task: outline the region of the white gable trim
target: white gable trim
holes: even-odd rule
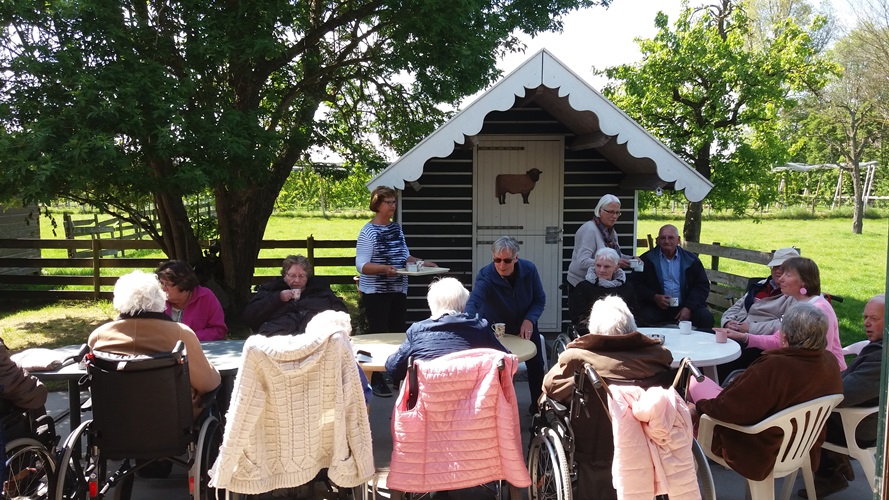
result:
[[[625,144],[629,153],[638,158],[650,158],[656,164],[658,177],[669,184],[675,182],[675,190],[683,190],[690,201],[701,201],[712,188],[712,184],[616,106],[569,69],[544,48],[529,59],[404,155],[367,183],[368,188],[384,185],[403,190],[405,182],[415,181],[422,175],[425,163],[431,158],[448,156],[453,152],[454,144],[463,144],[466,137],[476,135],[483,126],[485,117],[492,111],[506,111],[512,107],[517,96],[525,96],[525,89],[533,89],[543,85],[551,89],[557,89],[560,97],[567,97],[572,107],[578,111],[591,111],[597,115],[601,129],[605,134],[614,136],[618,144]]]

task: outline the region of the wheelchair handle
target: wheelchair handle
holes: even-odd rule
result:
[[[598,389],[602,388],[602,381],[598,374],[592,367],[589,363],[584,363],[584,370],[587,377],[593,385],[594,388]]]

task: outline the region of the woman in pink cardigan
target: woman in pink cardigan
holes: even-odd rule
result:
[[[221,305],[212,291],[207,288],[200,286],[199,281],[189,264],[182,261],[169,261],[160,265],[155,272],[167,296],[166,314],[175,321],[189,326],[196,334],[201,342],[220,340],[224,339],[228,330]]]
[[[798,302],[807,302],[818,308],[827,316],[829,324],[827,334],[827,350],[836,357],[840,370],[845,370],[846,366],[839,334],[837,317],[831,305],[821,294],[819,269],[815,262],[805,257],[795,257],[785,261],[782,265],[783,273],[779,280],[782,293],[793,298]],[[752,335],[728,329],[728,337],[739,342],[743,346],[765,350],[779,348],[781,344],[780,330],[768,335]]]

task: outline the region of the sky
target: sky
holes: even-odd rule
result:
[[[592,75],[592,68],[603,69],[609,67],[638,61],[641,56],[634,38],[652,38],[657,31],[653,23],[658,10],[664,12],[672,25],[678,17],[681,7],[681,0],[613,0],[610,8],[594,7],[574,12],[564,18],[564,28],[562,33],[545,33],[532,40],[527,36],[522,37],[528,48],[524,53],[513,54],[501,60],[498,66],[506,75],[544,47],[599,91],[604,85],[606,79]],[[850,4],[859,0],[823,0],[831,5],[842,20],[848,22],[851,17]],[[701,0],[691,0],[692,5],[706,3]],[[817,5],[822,0],[809,0]]]

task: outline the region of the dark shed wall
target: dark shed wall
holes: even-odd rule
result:
[[[401,222],[412,255],[433,261],[442,266],[450,268],[450,275],[459,279],[470,289],[472,281],[473,202],[472,197],[472,150],[458,146],[448,158],[427,160],[423,175],[418,179],[419,191],[408,183],[401,195]],[[608,192],[621,197],[623,214],[618,224],[620,243],[627,254],[632,251],[634,236],[633,215],[635,199],[633,191],[620,191],[617,187],[624,174],[593,149],[578,151],[565,151],[565,174],[563,200],[564,221],[562,282],[571,258],[575,231],[590,218],[600,197]],[[571,132],[540,108],[522,108],[489,114],[479,135],[539,136],[549,134],[571,137]],[[408,309],[408,323],[429,317],[429,312],[425,298],[426,290],[433,277],[412,277],[409,282]],[[562,301],[563,317],[567,316],[567,303],[563,292]]]
[[[40,238],[39,217],[39,208],[33,205],[28,207],[12,206],[0,206],[0,233],[3,238]],[[40,249],[0,249],[0,256],[7,258],[40,258]],[[0,274],[33,274],[37,271],[33,268],[0,268]]]

